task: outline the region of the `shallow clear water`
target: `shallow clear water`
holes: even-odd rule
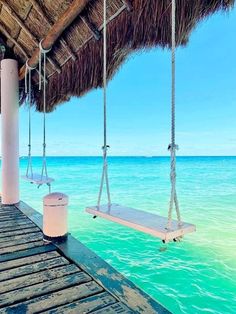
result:
[[[93,220],[90,215],[84,213],[85,206],[96,204],[98,190],[102,164],[101,158],[91,157],[52,157],[48,159],[49,174],[56,179],[52,190],[63,192],[69,195],[70,199],[69,216],[69,228],[73,235],[153,297],[174,313],[229,313],[236,314],[236,244],[235,240],[236,232],[236,157],[178,157],[178,191],[183,220],[197,224],[197,233],[185,237],[184,241],[180,243],[172,243],[168,245],[168,250],[164,252],[159,251],[161,244],[158,239],[100,219]],[[169,159],[164,157],[147,158],[143,157],[111,157],[110,162],[110,181],[112,192],[112,201],[164,215],[167,211],[170,187],[169,182]],[[21,198],[36,209],[42,212],[42,197],[47,191],[46,186],[39,189],[22,180],[21,185]],[[40,158],[34,158],[35,172],[40,170]],[[25,172],[27,159],[21,159],[21,174]]]

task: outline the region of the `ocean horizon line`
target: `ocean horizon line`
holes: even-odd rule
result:
[[[168,155],[155,155],[151,156],[147,155],[111,155],[107,157],[110,158],[170,158],[170,156]],[[220,157],[225,158],[230,157],[228,158],[236,157],[236,155],[178,155],[177,158],[200,158],[204,157],[209,158],[218,158]],[[100,155],[50,155],[46,157],[49,158],[102,158],[102,156]],[[43,156],[38,155],[34,155],[31,157],[36,158],[40,158]],[[28,158],[28,156],[26,155],[21,155],[20,158]]]

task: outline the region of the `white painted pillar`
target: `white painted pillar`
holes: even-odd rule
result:
[[[1,121],[2,119],[1,128],[2,159],[2,204],[12,205],[19,202],[19,90],[18,67],[17,61],[12,59],[5,59],[1,61]]]

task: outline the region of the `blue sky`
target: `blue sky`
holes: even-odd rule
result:
[[[180,147],[178,155],[236,155],[236,60],[235,56],[236,46],[236,8],[229,14],[217,14],[200,24],[192,34],[188,46],[177,50],[177,83],[176,140]],[[109,155],[168,155],[167,148],[170,141],[170,85],[171,81],[170,52],[156,49],[146,52],[142,52],[132,55],[109,84],[108,89],[108,141],[111,147]],[[100,89],[89,93],[81,99],[75,98],[59,107],[52,113],[47,116],[47,143],[48,155],[100,155],[102,142],[102,93]],[[42,114],[33,113],[33,144],[32,153],[40,156],[42,145]],[[27,152],[27,125],[28,114],[26,108],[20,108],[20,125],[21,129],[20,154],[25,156]]]

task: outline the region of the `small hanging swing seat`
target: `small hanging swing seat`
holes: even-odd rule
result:
[[[186,234],[196,231],[195,225],[183,222],[182,221],[181,226],[178,221],[172,219],[171,226],[168,230],[167,226],[168,224],[168,219],[164,217],[155,214],[132,208],[123,206],[118,204],[113,204],[109,205],[105,205],[90,207],[86,207],[86,212],[90,213],[96,217],[97,216],[137,230],[151,235],[155,237],[159,238],[164,242],[168,242],[180,238]]]
[[[43,148],[42,163],[42,167],[41,174],[37,174],[33,173],[32,157],[31,150],[31,108],[32,104],[31,93],[31,71],[35,69],[28,65],[28,59],[26,62],[25,83],[26,101],[29,106],[29,116],[28,120],[29,124],[28,131],[28,163],[26,171],[26,175],[22,176],[22,179],[26,180],[32,184],[36,184],[39,187],[46,184],[49,188],[49,193],[51,193],[51,184],[55,179],[48,177],[47,165],[46,150],[46,53],[50,50],[45,50],[42,48],[41,41],[39,45],[39,90],[41,90],[41,86],[42,82],[41,77],[41,54],[43,54]]]
[[[44,184],[48,184],[47,185],[52,183],[53,181],[54,183],[54,179],[46,176],[42,176],[41,174],[31,174],[33,175],[28,175],[22,176],[22,180],[23,179],[33,184],[39,185],[40,186]]]

